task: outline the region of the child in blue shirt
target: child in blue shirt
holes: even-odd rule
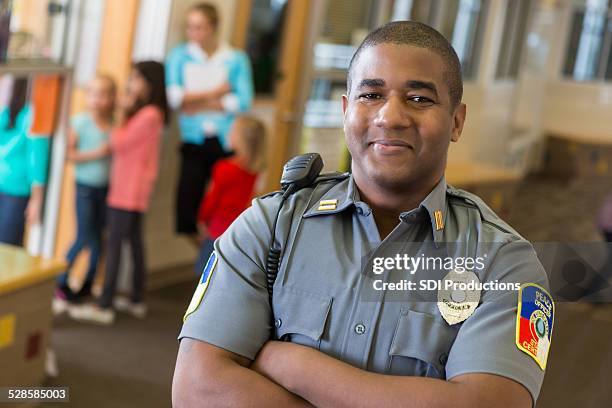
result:
[[[110,151],[109,138],[115,106],[116,86],[113,79],[105,75],[98,75],[87,87],[87,111],[76,115],[72,119],[67,159],[75,164],[77,233],[75,241],[67,253],[68,269],[58,277],[56,297],[62,300],[75,301],[90,294],[96,273],[102,245],[102,235],[105,223],[106,197],[108,189],[110,165]],[[85,280],[80,290],[76,293],[72,292],[67,283],[70,269],[80,251],[86,247],[90,248],[89,265]]]

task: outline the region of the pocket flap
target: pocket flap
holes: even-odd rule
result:
[[[448,356],[455,334],[455,330],[437,320],[433,316],[423,313],[410,310],[402,310],[392,342],[389,354],[392,356],[403,356],[415,358],[430,363],[441,365],[440,360],[444,354]]]
[[[279,338],[286,334],[299,334],[307,336],[315,340],[319,340],[323,333],[331,305],[332,298],[304,291],[289,287],[285,287],[274,294],[274,298],[275,324],[277,328],[277,334]]]

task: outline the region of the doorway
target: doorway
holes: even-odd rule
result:
[[[313,39],[316,30],[311,23],[324,2],[303,0],[238,0],[236,5],[235,26],[232,38],[233,45],[246,51],[251,61],[256,94],[253,106],[253,114],[263,120],[268,128],[267,170],[258,188],[258,194],[278,190],[282,167],[286,161],[298,152],[299,136],[306,95],[305,70],[311,57],[308,51],[312,49]]]

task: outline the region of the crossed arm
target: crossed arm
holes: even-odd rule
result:
[[[211,110],[222,111],[223,107],[220,99],[227,93],[232,92],[229,83],[225,83],[210,91],[193,93],[186,93],[183,97],[181,108],[186,114],[192,114],[202,110]]]
[[[182,339],[179,349],[173,384],[172,398],[174,407],[263,406],[293,407],[316,406],[353,407],[399,407],[530,407],[532,403],[530,394],[521,384],[507,378],[490,374],[468,374],[457,376],[447,381],[428,378],[375,374],[356,368],[310,348],[286,342],[270,341],[262,348],[254,362],[236,354],[206,343],[190,339]]]
[[[172,390],[172,402],[174,408],[193,407],[241,407],[245,406],[262,407],[310,407],[310,404],[257,372],[249,368],[252,362],[246,358],[209,344],[186,338],[181,341],[174,375]]]

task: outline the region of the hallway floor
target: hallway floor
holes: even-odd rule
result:
[[[114,325],[108,327],[76,322],[64,315],[56,318],[52,338],[52,346],[57,356],[60,376],[49,381],[48,386],[70,386],[70,404],[57,404],[58,407],[70,406],[91,408],[122,407],[169,407],[172,378],[178,345],[176,338],[181,327],[182,317],[195,287],[195,277],[193,282],[180,284],[148,293],[148,316],[142,320],[118,313]]]

